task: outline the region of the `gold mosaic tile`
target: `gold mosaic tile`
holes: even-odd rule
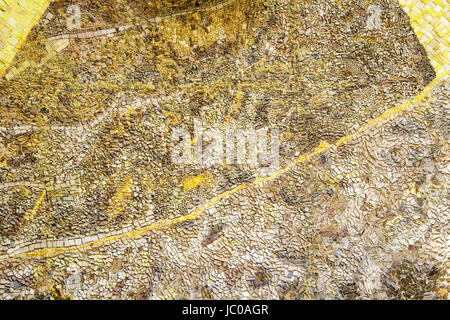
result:
[[[438,77],[445,77],[448,73],[449,36],[448,25],[449,27],[449,17],[448,4],[446,1],[434,0],[425,0],[421,1],[409,0],[399,0],[400,6],[407,12],[411,19],[411,24],[415,31],[419,39],[424,46],[430,58],[432,64],[436,71]]]

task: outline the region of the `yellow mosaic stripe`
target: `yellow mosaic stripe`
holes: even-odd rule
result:
[[[290,170],[297,165],[305,162],[316,156],[357,138],[363,133],[373,128],[384,121],[388,121],[392,117],[409,108],[422,101],[433,94],[432,90],[445,79],[434,79],[412,100],[407,100],[401,105],[389,109],[381,115],[360,128],[357,132],[342,138],[334,144],[329,144],[322,140],[320,144],[312,153],[304,154],[294,160],[285,167],[277,171],[270,176],[263,178],[257,178],[254,182],[247,184],[242,184],[232,189],[226,191],[212,198],[196,209],[188,214],[175,218],[162,220],[136,230],[110,236],[93,241],[87,242],[80,245],[73,246],[38,249],[18,254],[9,258],[21,258],[48,257],[66,252],[76,251],[80,251],[93,246],[103,245],[120,239],[135,238],[145,235],[146,232],[172,227],[183,222],[197,219],[207,210],[229,196],[249,187],[260,186],[273,180]]]
[[[411,24],[417,36],[424,47],[435,70],[438,78],[445,77],[448,73],[449,32],[448,27],[449,12],[448,8],[448,4],[446,0],[399,0],[400,5],[408,14],[410,18]]]
[[[50,3],[50,0],[0,0],[0,76],[4,74],[5,71],[13,59],[17,51],[23,43],[34,24],[38,21]]]

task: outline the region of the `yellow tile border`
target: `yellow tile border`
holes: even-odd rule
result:
[[[12,61],[16,53],[21,47],[34,24],[39,21],[40,18],[47,8],[51,0],[0,0],[0,75],[1,77]]]
[[[419,40],[425,49],[438,78],[444,77],[448,75],[448,67],[449,35],[448,24],[449,14],[448,5],[446,0],[399,0],[400,5],[410,18],[411,24]]]

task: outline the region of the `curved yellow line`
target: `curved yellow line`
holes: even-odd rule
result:
[[[202,213],[213,205],[230,195],[238,191],[252,186],[270,181],[278,177],[298,164],[304,162],[313,157],[334,147],[336,147],[353,140],[363,132],[391,116],[395,115],[427,97],[431,90],[441,81],[443,77],[439,77],[428,84],[412,101],[408,99],[402,104],[387,110],[381,115],[363,126],[353,134],[343,137],[334,144],[331,145],[324,141],[312,152],[308,154],[304,154],[294,160],[285,167],[277,171],[272,175],[265,178],[258,178],[253,182],[249,184],[242,184],[230,190],[224,192],[210,199],[204,204],[189,214],[172,219],[166,219],[152,224],[143,228],[118,235],[111,236],[77,246],[40,249],[14,256],[18,258],[35,257],[45,257],[69,251],[78,250],[112,241],[139,236],[149,231],[163,229],[174,225],[180,223],[198,218]]]

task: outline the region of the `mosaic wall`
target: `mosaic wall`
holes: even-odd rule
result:
[[[0,299],[449,299],[449,167],[448,4],[442,1],[350,0],[331,1],[315,0],[175,0],[38,1],[0,0],[0,233]]]

